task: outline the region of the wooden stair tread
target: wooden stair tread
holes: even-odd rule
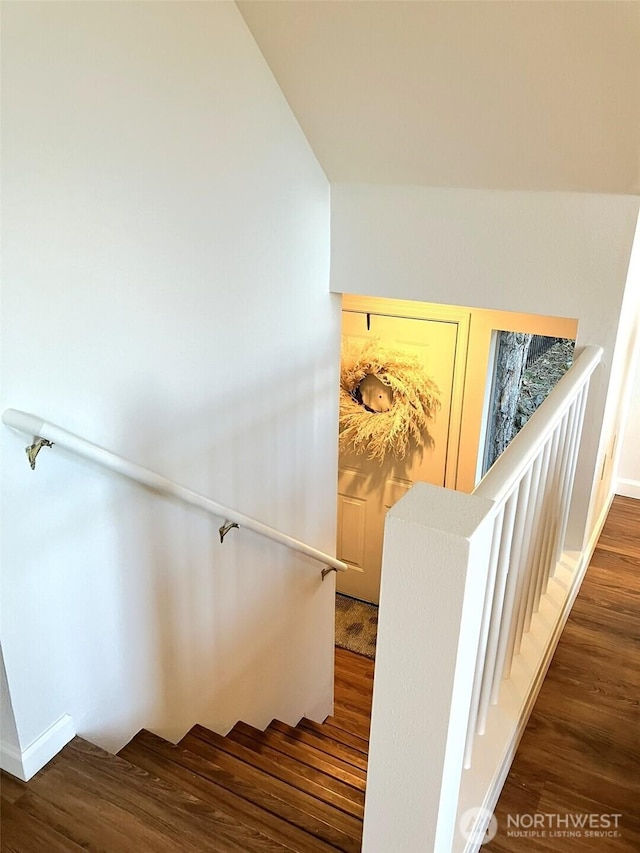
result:
[[[325,772],[314,768],[306,764],[284,752],[275,749],[258,737],[245,734],[241,731],[236,731],[233,735],[228,735],[224,740],[229,744],[233,743],[251,751],[271,765],[271,774],[291,784],[292,778],[288,771],[301,778],[295,784],[302,790],[306,790],[323,800],[362,820],[364,809],[364,795],[362,791],[347,784]]]
[[[336,685],[335,692],[335,702],[336,706],[349,708],[355,712],[369,718],[371,713],[371,699],[363,696],[360,688],[341,686]]]
[[[282,732],[286,729],[290,739],[307,745],[319,752],[328,756],[332,759],[340,760],[344,764],[357,770],[363,779],[365,779],[368,761],[365,753],[331,737],[326,733],[319,733],[302,726],[303,720],[294,729],[274,719],[266,731],[277,731]]]
[[[302,763],[342,782],[359,791],[365,791],[366,772],[358,767],[319,749],[314,745],[300,739],[298,730],[283,724],[281,729],[277,729],[271,724],[263,733],[241,722],[234,727],[227,737],[234,739],[250,738],[258,744],[271,748],[277,752],[291,757]]]
[[[260,738],[262,733],[254,729],[251,746],[240,742],[241,734],[235,739],[218,735],[200,726],[195,726],[189,734],[205,741],[215,747],[230,755],[238,758],[296,788],[352,814],[352,808],[344,806],[344,801],[353,797],[364,806],[364,799],[361,792],[334,779],[325,773],[317,774],[308,766],[281,753],[283,761],[279,761],[277,752],[273,751],[266,757],[252,747],[256,742],[253,738]],[[334,792],[332,783],[337,783],[340,793]]]
[[[366,741],[368,750],[368,745],[370,726],[370,714],[355,709],[347,705],[336,702],[334,705],[334,713],[332,717],[328,718],[327,723],[330,724],[347,732],[355,734]]]
[[[334,687],[335,695],[338,700],[341,696],[350,697],[353,702],[364,708],[370,708],[372,701],[372,695],[373,679],[369,678],[361,677],[356,674],[335,675]]]
[[[336,803],[330,801],[334,798],[324,785],[313,782],[302,774],[308,769],[299,762],[295,762],[293,767],[276,765],[272,760],[266,760],[253,750],[226,737],[221,736],[201,726],[195,725],[183,740],[193,743],[193,739],[203,741],[210,747],[219,751],[221,759],[232,758],[248,765],[253,769],[269,776],[275,782],[282,782],[286,786],[299,792],[328,807],[330,813],[338,815],[345,810]],[[346,812],[339,821],[346,826],[356,823]]]
[[[347,853],[359,851],[362,829],[361,821],[297,787],[293,787],[265,771],[211,743],[204,738],[196,735],[191,731],[179,744],[212,764],[221,783],[231,785],[242,791],[242,795],[313,834]],[[195,727],[202,735],[208,731]],[[252,756],[251,750],[247,750],[248,758]]]
[[[237,820],[252,826],[265,836],[279,842],[285,849],[299,853],[327,853],[336,849],[319,839],[244,796],[246,788],[230,785],[226,787],[214,779],[218,775],[208,762],[191,752],[168,742],[147,731],[142,731],[119,753],[133,764],[137,765],[154,775],[178,786],[206,802],[213,804],[235,816]]]
[[[351,666],[347,669],[346,665],[342,669],[336,668],[335,672],[336,684],[343,684],[348,687],[352,687],[365,688],[369,685],[373,684],[373,670],[366,672],[362,670],[355,669]],[[336,657],[336,664],[340,661]]]
[[[330,717],[322,724],[304,718],[297,726],[324,737],[330,738],[353,748],[365,756],[368,756],[368,739],[361,736],[350,731],[342,725],[337,724],[335,717]]]
[[[360,671],[372,677],[375,666],[374,660],[363,655],[358,654],[340,647],[335,647],[335,658],[338,665],[336,669],[345,668],[351,671]]]

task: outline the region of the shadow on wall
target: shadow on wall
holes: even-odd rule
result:
[[[260,716],[259,708],[279,708],[283,720],[294,723],[311,708],[295,706],[291,699],[292,684],[313,683],[313,673],[301,674],[301,653],[325,628],[316,596],[324,595],[333,612],[332,583],[321,584],[319,564],[249,531],[233,530],[220,545],[218,529],[223,520],[156,494],[134,482],[121,483],[114,504],[114,526],[118,532],[120,556],[114,570],[119,589],[116,642],[120,665],[119,690],[130,690],[136,698],[124,715],[116,710],[107,737],[101,731],[99,740],[114,749],[122,745],[121,729],[126,728],[132,736],[142,725],[176,742],[196,721],[224,734],[240,719],[263,728],[274,714]],[[317,384],[307,382],[317,366],[309,360],[279,376],[272,395],[257,378],[224,400],[214,399],[197,414],[154,413],[154,405],[145,399],[145,424],[139,422],[139,406],[123,417],[128,435],[144,436],[144,442],[128,450],[126,455],[215,499],[327,551],[334,547],[334,531],[317,508],[318,487],[308,458],[316,450],[307,437],[336,433],[337,408],[319,413],[316,400],[336,395],[336,371],[326,370]],[[332,650],[332,637],[327,629],[327,649]],[[296,687],[301,698],[306,687]],[[218,413],[213,427],[211,411]]]

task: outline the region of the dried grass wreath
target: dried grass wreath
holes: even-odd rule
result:
[[[441,405],[439,388],[431,379],[425,376],[423,367],[415,356],[386,348],[373,338],[362,345],[345,344],[342,353],[339,424],[341,449],[351,449],[381,463],[389,451],[398,459],[404,458],[412,440],[420,447],[433,443],[426,427]],[[374,411],[364,406],[359,391],[362,381],[369,376],[373,376],[390,389],[391,401],[388,411]]]

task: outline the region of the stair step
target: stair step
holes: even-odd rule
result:
[[[335,702],[352,708],[369,716],[371,712],[372,700],[371,692],[372,688],[370,684],[361,685],[357,683],[352,682],[348,684],[336,678],[335,689]]]
[[[341,728],[348,732],[356,735],[366,742],[368,751],[368,746],[370,727],[370,713],[358,709],[336,699],[334,703],[334,712],[332,716],[328,718],[326,722],[336,727]]]
[[[374,669],[374,663],[372,660],[341,649],[336,649],[335,661],[336,665],[335,671],[340,677],[346,673],[351,678],[357,678],[373,683]],[[349,656],[354,654],[354,657]]]
[[[312,783],[306,782],[306,789],[294,784],[302,778],[291,773],[293,785],[283,781],[270,773],[273,767],[269,761],[263,761],[251,751],[237,745],[237,750],[243,750],[243,756],[231,754],[224,746],[225,739],[197,726],[179,743],[184,748],[206,760],[215,768],[217,781],[233,790],[238,789],[242,796],[296,825],[346,853],[359,853],[363,822],[309,793]]]
[[[317,734],[321,737],[326,737],[348,746],[352,748],[366,757],[368,756],[368,739],[359,734],[355,734],[343,726],[338,724],[335,717],[330,717],[322,724],[303,718],[298,725],[298,727]]]
[[[337,656],[336,661],[335,680],[334,685],[336,706],[344,706],[369,720],[371,712],[373,687],[373,667],[369,666],[367,675],[353,669],[352,665],[347,668],[347,663],[353,664],[352,661],[344,661],[342,667]],[[368,737],[368,724],[365,732]],[[370,666],[372,661],[366,661]]]
[[[287,781],[286,774],[274,773],[273,766],[289,770],[314,784],[313,790],[303,780],[300,786],[303,790],[316,791],[315,785],[319,785],[324,790],[315,795],[362,820],[364,811],[364,795],[362,791],[349,785],[323,770],[319,770],[284,751],[274,748],[272,744],[266,742],[264,733],[239,723],[225,739],[254,752],[272,764],[272,773]],[[271,737],[278,742],[278,737]]]
[[[338,715],[339,711],[346,710],[355,716],[358,720],[358,726],[362,725],[362,729],[364,733],[362,736],[368,739],[369,733],[369,723],[371,715],[371,706],[367,704],[360,698],[358,693],[354,691],[350,693],[336,689],[334,699],[334,716]]]
[[[244,796],[247,788],[241,784],[233,785],[228,774],[221,772],[194,753],[174,745],[151,733],[143,730],[119,753],[133,764],[160,778],[177,786],[208,803],[216,806],[232,815],[240,822],[255,828],[264,836],[280,844],[284,849],[298,853],[329,853],[336,849]],[[216,781],[223,774],[228,787]]]
[[[374,660],[365,656],[337,646],[335,650],[336,670],[346,669],[350,672],[359,671],[373,678],[374,666],[375,668]]]
[[[314,773],[311,769],[297,761],[277,761],[270,757],[265,757],[255,750],[233,740],[216,734],[201,726],[194,726],[190,733],[229,756],[238,759],[294,788],[311,795],[315,798],[348,814],[352,814],[361,820],[363,811],[363,802],[355,815],[353,804],[345,793],[337,794],[325,785],[332,780],[325,775],[321,783],[311,779],[308,773]],[[346,793],[361,796],[360,792],[347,788]]]
[[[264,732],[260,732],[252,727],[240,722],[234,728],[228,737],[235,740],[237,734],[252,738],[258,742],[272,748],[328,775],[343,782],[359,791],[365,791],[366,772],[360,768],[322,750],[313,742],[313,738],[307,735],[308,741],[304,740],[306,733],[282,723],[279,729],[272,723]]]
[[[335,663],[335,675],[342,682],[346,677],[348,684],[357,685],[365,694],[371,694],[373,685],[374,675],[374,661],[345,650],[336,648]]]
[[[96,839],[100,839],[99,850],[121,853],[138,853],[142,850],[152,850],[156,853],[210,853],[244,853],[267,850],[273,851],[286,849],[269,841],[270,846],[263,845],[261,836],[237,821],[234,817],[119,757],[113,756],[79,738],[74,738],[51,763],[30,782],[27,790],[16,802],[15,807],[55,830],[69,841],[68,848],[96,849]]]
[[[319,752],[328,756],[332,759],[340,760],[343,764],[358,772],[359,776],[362,780],[366,779],[367,762],[367,754],[330,736],[330,726],[320,726],[321,732],[319,733],[303,725],[305,721],[301,721],[295,729],[291,729],[283,723],[274,720],[267,730],[282,732],[286,729],[291,732],[290,737],[295,740],[310,746]]]

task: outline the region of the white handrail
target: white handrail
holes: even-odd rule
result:
[[[586,346],[582,351],[570,369],[560,380],[552,393],[526,424],[527,429],[516,436],[475,488],[473,494],[490,499],[498,503],[502,502],[509,494],[538,452],[545,439],[560,421],[574,399],[576,391],[586,383],[600,361],[603,353],[602,348],[597,346]]]
[[[36,438],[44,439],[115,472],[138,482],[162,494],[172,496],[209,513],[245,528],[316,560],[337,571],[347,571],[347,564],[307,544],[233,509],[216,502],[209,498],[74,434],[35,415],[13,409],[6,409],[2,415],[2,423]]]

